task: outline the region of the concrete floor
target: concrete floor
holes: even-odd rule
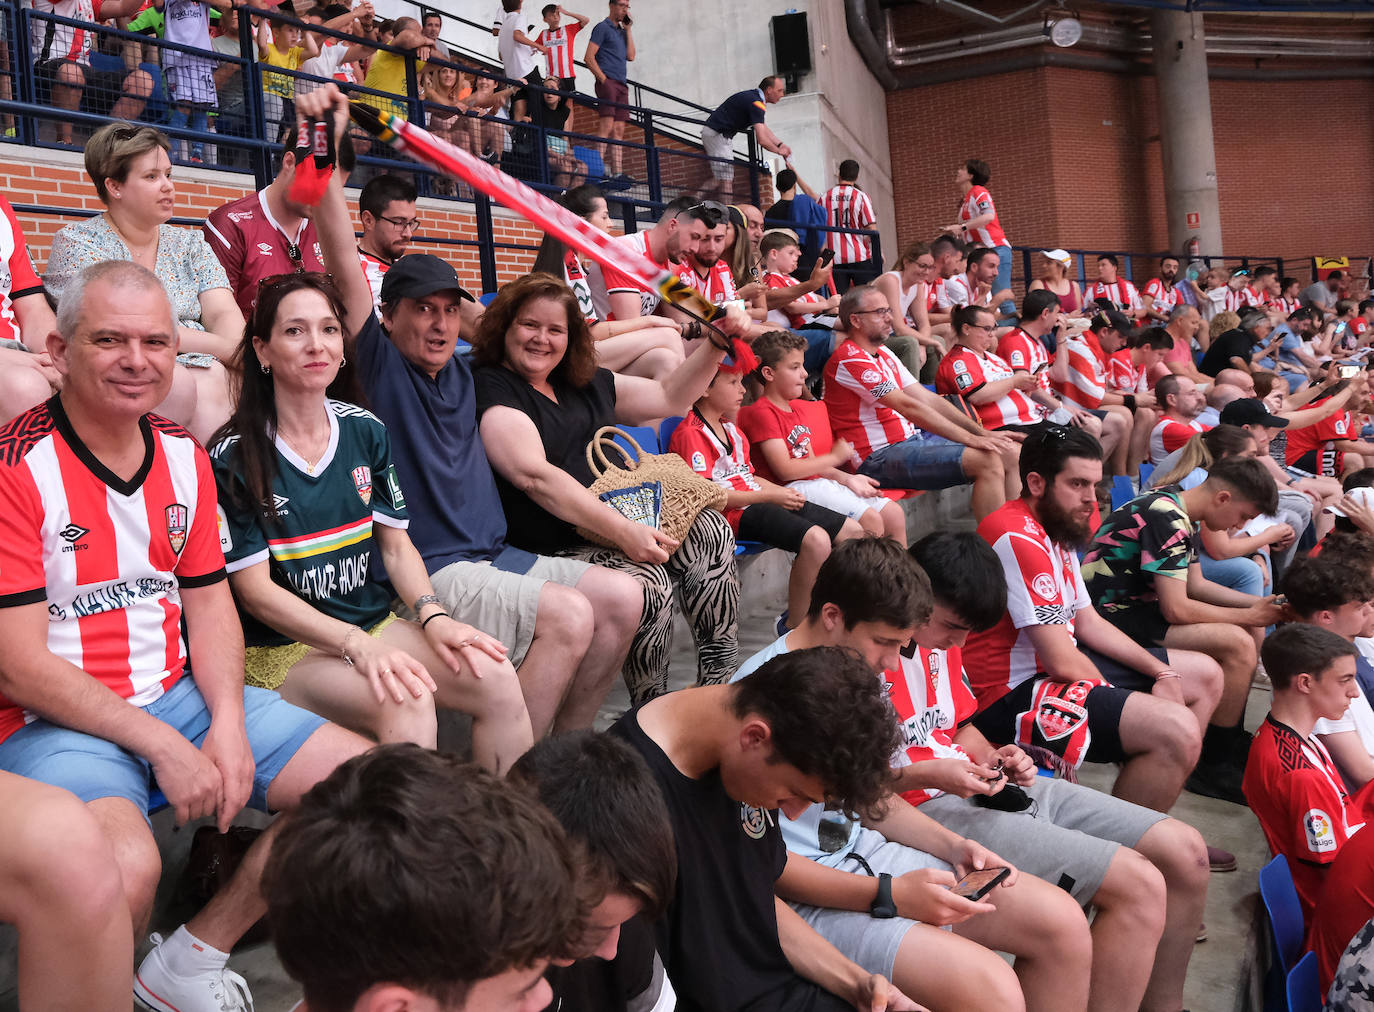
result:
[[[1248,995],[1254,981],[1259,921],[1256,916],[1258,870],[1270,856],[1257,823],[1249,809],[1184,793],[1172,814],[1197,827],[1210,843],[1235,853],[1240,867],[1236,872],[1211,875],[1206,913],[1208,940],[1197,947],[1191,962],[1185,997],[1190,1012],[1237,1012],[1256,1007]],[[742,577],[750,591],[740,629],[741,660],[773,640],[772,625],[782,606],[783,556],[775,551],[747,560]],[[288,1012],[300,998],[298,991],[279,966],[270,945],[259,945],[236,952],[230,965],[248,980],[258,1012]],[[194,827],[173,831],[169,812],[163,812],[153,820],[165,853],[164,891],[169,890],[185,858]],[[695,662],[690,633],[679,619],[671,670],[673,688],[685,686],[695,681]],[[0,926],[0,1012],[18,1009],[14,994],[13,932]],[[599,724],[608,724],[629,705],[623,686],[618,686],[603,708]],[[1257,725],[1269,707],[1269,693],[1257,690],[1251,694],[1248,724]],[[1086,769],[1082,781],[1095,787],[1108,788],[1115,773],[1113,766]],[[155,918],[155,929],[168,932],[180,919],[162,900]]]

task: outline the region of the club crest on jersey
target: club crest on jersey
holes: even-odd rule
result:
[[[369,467],[365,465],[360,465],[352,470],[351,474],[358,494],[364,505],[370,505],[372,494],[372,474]]]
[[[741,803],[741,824],[746,835],[755,840],[761,839],[765,835],[767,828],[767,821],[763,810],[746,804]]]
[[[187,507],[177,502],[164,508],[168,541],[174,553],[179,555],[184,547],[187,535],[188,513]]]
[[[883,376],[876,370],[870,369],[864,371],[861,377],[862,382],[867,385],[873,385],[881,382]]]
[[[1040,573],[1033,578],[1032,583],[1032,588],[1038,596],[1044,599],[1049,600],[1056,596],[1056,587],[1052,576],[1048,573]]]

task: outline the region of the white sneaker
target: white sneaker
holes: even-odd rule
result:
[[[188,977],[175,975],[169,970],[160,953],[163,938],[155,933],[150,936],[154,947],[141,964],[134,977],[134,995],[140,1002],[157,1012],[254,1012],[252,998],[244,978],[226,967]]]

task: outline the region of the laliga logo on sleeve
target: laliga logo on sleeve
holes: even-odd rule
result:
[[[745,804],[741,803],[741,824],[746,835],[755,840],[761,839],[765,835],[767,828],[767,820],[764,810]]]
[[[1337,844],[1334,829],[1330,818],[1323,810],[1313,809],[1308,812],[1304,819],[1304,826],[1309,849],[1315,853],[1323,853],[1336,850]]]

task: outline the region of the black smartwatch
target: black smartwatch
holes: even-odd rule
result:
[[[890,919],[898,915],[892,896],[892,875],[885,873],[881,873],[877,876],[878,882],[878,888],[876,896],[870,907],[870,914],[873,918],[882,919]]]

